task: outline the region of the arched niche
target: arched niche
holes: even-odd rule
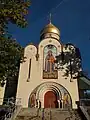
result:
[[[58,77],[58,72],[55,66],[55,62],[57,53],[57,49],[56,46],[55,46],[51,44],[47,45],[46,45],[43,50],[43,79],[57,79]]]

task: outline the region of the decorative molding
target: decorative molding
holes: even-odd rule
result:
[[[50,39],[49,42],[50,43],[53,41]]]
[[[32,48],[29,49],[32,50]]]

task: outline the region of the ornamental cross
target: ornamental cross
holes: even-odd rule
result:
[[[51,23],[52,16],[51,12],[49,18],[50,16],[49,21]]]

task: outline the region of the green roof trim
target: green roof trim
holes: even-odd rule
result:
[[[90,90],[90,79],[86,77],[82,76],[84,77],[79,77],[78,80],[78,84],[79,86],[78,85],[79,89],[85,89]]]

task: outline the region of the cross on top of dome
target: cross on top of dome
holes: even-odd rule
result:
[[[51,25],[52,14],[50,12],[50,16],[49,21]]]

